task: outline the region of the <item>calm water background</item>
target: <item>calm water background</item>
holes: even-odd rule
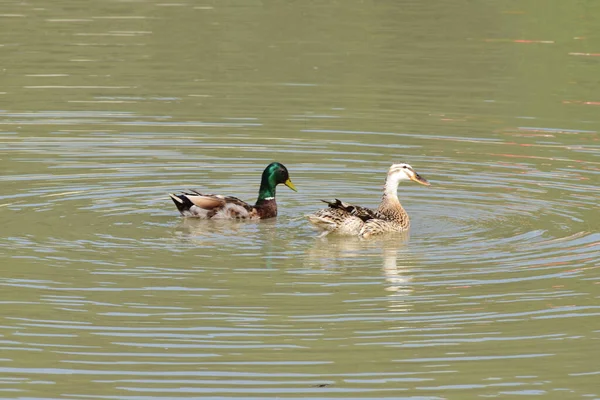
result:
[[[287,398],[452,399],[495,398],[600,399],[600,277],[600,184],[600,2],[592,1],[363,2],[257,1],[158,2],[144,1],[41,1],[0,3],[0,207],[2,271],[0,275],[0,397],[48,399]],[[386,169],[394,161],[408,162],[433,184],[429,187],[405,183],[399,191],[413,223],[410,239],[390,238],[365,241],[330,238],[319,241],[301,216],[320,207],[318,199],[335,197],[365,205],[377,205]],[[272,159],[286,163],[299,192],[279,188],[280,217],[260,223],[182,221],[165,193],[191,187],[255,200],[261,171]]]

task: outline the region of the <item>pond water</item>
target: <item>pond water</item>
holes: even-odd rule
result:
[[[91,3],[72,1],[3,3],[0,12],[0,78],[1,253],[0,397],[27,399],[307,398],[316,399],[448,399],[541,397],[551,399],[600,399],[598,344],[600,337],[600,135],[598,2],[521,1],[489,2],[372,2],[228,1],[186,2],[116,1]],[[377,206],[387,169],[392,162],[407,162],[433,184],[429,187],[403,182],[398,193],[413,222],[410,236],[362,240],[329,236],[320,240],[303,217],[334,197],[365,206]],[[182,220],[166,193],[192,188],[255,200],[263,167],[275,160],[286,164],[299,193],[278,187],[279,218],[251,223]]]

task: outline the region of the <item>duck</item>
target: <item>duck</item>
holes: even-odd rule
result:
[[[257,201],[252,205],[236,197],[213,194],[204,194],[194,190],[180,194],[168,194],[183,217],[191,217],[203,219],[222,219],[251,220],[272,218],[277,216],[276,191],[276,185],[283,184],[293,190],[297,191],[289,176],[287,168],[279,162],[273,162],[263,170]]]
[[[320,237],[333,233],[341,235],[350,235],[365,238],[390,232],[406,232],[410,226],[409,216],[399,201],[397,193],[398,186],[401,181],[410,180],[426,186],[430,186],[429,182],[415,171],[409,164],[403,163],[392,164],[388,171],[380,204],[376,209],[353,205],[337,199],[333,201],[320,200],[328,204],[328,208],[320,210],[312,214],[307,215],[307,219],[317,230],[321,231]]]

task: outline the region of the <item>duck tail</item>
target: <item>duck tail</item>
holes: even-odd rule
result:
[[[352,214],[356,211],[356,207],[350,204],[348,204],[336,198],[335,201],[331,201],[323,200],[321,198],[321,201],[327,204],[329,208],[342,210]]]
[[[184,215],[184,213],[189,211],[192,206],[194,205],[191,201],[186,195],[177,195],[170,193],[168,193],[172,200],[175,205],[181,214]]]
[[[340,207],[342,203],[339,199],[335,199],[335,201],[330,201],[322,199],[319,200],[325,203],[331,208],[339,208],[339,205]]]

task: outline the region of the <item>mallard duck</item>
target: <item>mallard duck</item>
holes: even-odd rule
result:
[[[403,163],[392,165],[388,171],[381,203],[376,210],[349,204],[337,199],[333,202],[322,200],[330,206],[306,217],[317,229],[322,231],[321,237],[331,233],[346,235],[357,235],[364,238],[374,235],[389,232],[400,232],[408,230],[410,223],[409,216],[401,205],[397,195],[398,182],[405,180],[411,180],[418,183],[429,186],[429,182],[418,174],[410,165]]]
[[[262,174],[261,183],[257,200],[255,205],[251,205],[235,197],[200,193],[194,190],[177,195],[170,193],[169,194],[182,216],[209,219],[265,219],[277,216],[276,191],[276,186],[282,183],[291,189],[297,191],[290,179],[287,168],[282,163],[274,162],[266,167]]]

